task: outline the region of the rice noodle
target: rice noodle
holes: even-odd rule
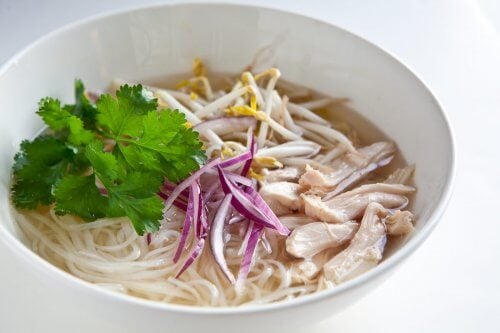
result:
[[[171,260],[176,250],[180,234],[177,229],[183,214],[174,208],[170,216],[173,223],[166,223],[156,236],[154,241],[148,246],[144,237],[138,237],[128,219],[105,219],[94,222],[91,227],[67,216],[62,218],[52,214],[48,216],[35,211],[16,213],[16,219],[27,238],[32,240],[31,247],[38,253],[50,262],[83,279],[99,285],[104,288],[154,300],[188,305],[209,306],[234,306],[249,303],[253,304],[271,302],[302,294],[317,289],[316,281],[311,281],[310,285],[289,289],[290,277],[287,269],[276,256],[281,251],[274,247],[271,254],[267,253],[262,246],[258,246],[257,251],[258,260],[251,270],[242,295],[237,296],[235,290],[215,267],[216,265],[211,256],[206,253],[198,260],[178,279],[172,277],[180,268],[182,259],[175,265]],[[230,271],[237,271],[240,258],[238,254],[240,242],[228,242],[225,253]]]

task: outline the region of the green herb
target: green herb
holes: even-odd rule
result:
[[[74,152],[61,141],[53,137],[47,136],[41,136],[31,142],[25,140],[21,144],[21,150],[15,157],[14,173],[15,181],[12,188],[14,204],[20,208],[36,209],[38,205],[47,205],[54,202],[53,187],[63,176],[69,168],[75,156]]]
[[[84,221],[92,221],[98,218],[126,216],[131,220],[138,234],[158,230],[163,208],[162,200],[156,195],[165,178],[177,183],[195,170],[205,161],[205,155],[197,133],[185,126],[186,121],[183,114],[168,109],[158,110],[157,100],[153,98],[152,94],[140,85],[132,86],[124,85],[116,93],[116,97],[109,95],[101,95],[95,105],[87,98],[82,81],[76,80],[75,85],[75,105],[62,105],[58,99],[45,98],[40,101],[38,113],[50,129],[49,133],[30,141],[23,141],[13,167],[14,181],[12,188],[12,200],[17,208],[35,209],[39,206],[53,204],[58,215],[71,214],[81,217]]]

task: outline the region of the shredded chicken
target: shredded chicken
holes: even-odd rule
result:
[[[369,174],[373,171],[388,164],[392,161],[393,157],[394,156],[390,156],[382,160],[375,162],[370,162],[367,166],[353,172],[350,176],[346,178],[337,185],[334,190],[328,193],[324,199],[325,200],[330,199],[343,192],[347,189],[351,187],[355,184],[359,182],[363,179]]]
[[[383,253],[386,242],[386,230],[383,220],[389,212],[381,205],[372,201],[368,206],[364,215],[359,229],[347,248],[334,257],[323,266],[324,277],[334,283],[338,284],[357,276],[362,273],[377,265],[382,258]]]
[[[374,202],[378,203],[387,208],[394,209],[401,209],[407,205],[408,199],[405,195],[414,191],[413,187],[397,184],[391,184],[378,183],[363,185],[353,190],[344,193],[328,201],[323,201],[318,195],[304,193],[301,196],[304,202],[305,214],[311,217],[326,222],[341,223],[361,217],[369,203]]]
[[[264,180],[269,183],[280,182],[284,181],[291,182],[297,182],[300,176],[301,172],[298,167],[285,167],[285,168],[273,170],[263,169],[262,173],[264,176]]]
[[[312,258],[297,260],[291,263],[292,280],[297,283],[308,282],[316,277],[321,271],[323,267],[328,261],[342,250],[342,248],[332,248],[321,252],[313,256]]]
[[[298,258],[310,258],[316,254],[329,248],[341,246],[350,240],[354,235],[358,228],[358,224],[354,222],[348,222],[341,224],[329,224],[322,222],[314,222],[296,228],[286,240],[286,249],[288,253]]]
[[[293,230],[299,227],[315,221],[314,219],[308,216],[304,215],[296,214],[292,214],[294,215],[290,215],[280,216],[279,219],[282,224],[290,230]]]
[[[275,213],[277,215],[282,215],[297,211],[301,211],[303,208],[303,204],[300,195],[303,191],[302,186],[296,183],[288,182],[276,182],[272,183],[264,184],[260,190],[259,193],[262,197]]]
[[[395,147],[393,143],[389,142],[378,142],[369,146],[361,148],[356,152],[349,152],[334,160],[330,166],[325,166],[317,168],[307,167],[305,172],[300,178],[299,183],[305,187],[314,188],[319,188],[326,192],[330,192],[341,182],[355,172],[363,169],[367,167],[371,164],[378,166],[379,162],[393,155],[395,151]],[[359,180],[367,174],[367,172],[360,172],[358,179],[351,181],[353,182]]]
[[[384,221],[386,225],[388,235],[395,236],[399,236],[411,233],[414,230],[413,223],[414,218],[412,213],[408,211],[403,211],[398,210],[394,214],[387,217]]]
[[[395,171],[390,175],[388,177],[385,181],[385,183],[392,184],[408,184],[415,170],[415,165],[411,165],[406,167],[398,169]]]

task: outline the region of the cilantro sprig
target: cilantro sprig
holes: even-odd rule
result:
[[[124,85],[116,92],[116,96],[102,94],[95,104],[86,97],[84,85],[80,80],[75,80],[75,104],[62,105],[60,101],[49,97],[40,100],[38,114],[48,126],[47,132],[31,141],[23,141],[13,167],[14,180],[11,191],[12,200],[16,207],[23,209],[35,209],[41,206],[53,204],[58,215],[71,214],[78,216],[85,221],[92,221],[99,218],[126,216],[131,220],[138,234],[157,231],[162,217],[163,204],[157,193],[165,178],[178,183],[205,162],[205,155],[197,133],[185,126],[185,116],[176,110],[164,109],[158,110],[158,103],[151,93],[140,85]]]

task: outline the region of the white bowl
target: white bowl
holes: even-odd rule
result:
[[[2,332],[48,331],[101,332],[172,331],[202,329],[206,331],[234,331],[284,328],[314,323],[344,308],[363,296],[381,282],[427,238],[439,219],[450,196],[454,167],[453,142],[449,124],[435,97],[416,75],[392,56],[374,45],[338,27],[303,16],[265,8],[223,4],[186,4],[153,6],[86,19],[50,34],[32,44],[3,66],[0,71],[0,249],[2,276],[0,287],[2,315],[0,326]],[[231,308],[198,308],[156,303],[107,291],[76,278],[52,266],[33,253],[21,242],[8,208],[8,196],[12,159],[22,139],[31,138],[42,126],[40,119],[34,114],[39,97],[52,96],[68,101],[72,100],[72,82],[78,76],[92,89],[104,89],[115,76],[137,81],[188,72],[193,58],[200,55],[213,71],[238,72],[251,61],[255,52],[267,45],[275,45],[274,61],[287,80],[309,87],[329,95],[350,97],[354,108],[374,123],[396,142],[408,161],[417,165],[415,180],[418,190],[413,206],[419,220],[414,234],[375,269],[336,288],[297,299],[263,306]]]

